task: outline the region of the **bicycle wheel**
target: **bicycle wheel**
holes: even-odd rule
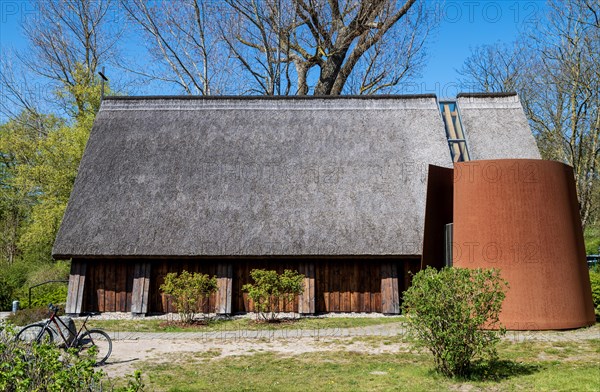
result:
[[[88,353],[94,346],[97,350],[93,357],[96,359],[95,365],[103,365],[112,352],[112,342],[108,334],[101,330],[96,330],[92,329],[82,334],[77,343],[78,348],[80,353]]]
[[[41,324],[33,324],[25,327],[17,334],[15,338],[16,340],[31,343],[35,342],[43,344],[49,344],[54,341],[54,337],[52,332],[49,328],[45,328],[45,324],[39,323]]]

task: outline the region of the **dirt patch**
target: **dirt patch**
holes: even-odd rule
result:
[[[337,351],[342,350],[368,354],[398,353],[411,351],[410,344],[399,340],[402,324],[369,327],[364,329],[365,333],[357,336],[340,336],[342,331],[350,331],[343,329],[335,329],[337,336],[323,337],[303,337],[291,330],[283,336],[276,337],[275,331],[268,331],[259,337],[250,339],[243,333],[224,334],[219,338],[209,334],[202,338],[194,337],[186,338],[185,333],[141,333],[136,336],[128,336],[126,340],[117,338],[113,342],[113,352],[108,362],[102,369],[112,377],[122,377],[140,367],[143,362],[160,363],[176,363],[180,361],[208,361],[231,356],[252,355],[259,353],[269,352],[285,356],[289,356],[322,351]],[[563,342],[568,343],[600,338],[600,325],[571,331],[510,331],[503,340],[515,343],[536,342]],[[580,352],[575,356],[569,354],[559,360],[567,360],[571,357],[584,358],[597,356],[597,352]],[[558,357],[556,354],[542,353],[541,360]],[[390,334],[398,328],[398,333],[383,338],[382,333]],[[468,389],[471,385],[462,385]]]
[[[121,377],[132,372],[140,366],[142,362],[163,363],[176,363],[181,360],[202,362],[231,356],[252,355],[259,353],[270,352],[285,356],[289,356],[322,351],[337,351],[341,349],[361,353],[372,354],[395,353],[409,351],[409,346],[404,343],[388,344],[379,346],[349,339],[328,339],[301,338],[292,340],[240,340],[204,339],[176,340],[162,339],[118,340],[113,342],[113,351],[107,363],[101,368],[111,377]]]

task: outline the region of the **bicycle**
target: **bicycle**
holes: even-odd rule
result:
[[[107,333],[99,329],[87,329],[86,324],[91,315],[89,313],[78,331],[71,330],[57,314],[60,309],[50,303],[49,308],[51,312],[50,318],[44,323],[38,323],[29,325],[25,327],[16,335],[15,339],[29,343],[50,344],[54,342],[54,331],[50,328],[51,322],[56,326],[56,330],[64,342],[63,349],[76,348],[78,353],[88,353],[94,346],[96,349],[95,357],[97,361],[95,363],[96,366],[104,364],[112,352],[112,341]],[[66,335],[75,336],[72,339],[65,337],[58,322],[70,332]]]

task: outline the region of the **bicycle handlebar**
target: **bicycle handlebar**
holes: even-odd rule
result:
[[[49,310],[53,312],[57,312],[56,313],[60,310],[58,306],[56,306],[51,303],[48,306]]]

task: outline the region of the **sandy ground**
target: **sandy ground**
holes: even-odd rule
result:
[[[336,334],[306,337],[298,336],[293,329],[286,338],[267,333],[251,338],[243,338],[244,334],[232,335],[219,338],[205,337],[185,338],[185,333],[169,334],[139,334],[138,338],[123,335],[113,342],[113,352],[103,370],[112,377],[119,377],[131,373],[144,362],[160,363],[197,360],[199,363],[210,358],[219,358],[268,352],[289,356],[320,351],[336,351],[341,350],[372,354],[407,352],[412,350],[410,344],[396,339],[396,332],[401,331],[401,323],[397,323],[356,329],[339,329]],[[536,341],[541,342],[562,342],[600,339],[600,324],[592,327],[568,331],[508,331],[503,340],[514,342]]]
[[[411,351],[411,346],[397,338],[405,332],[405,325],[401,322],[356,328],[342,329],[261,331],[235,331],[204,333],[185,332],[175,333],[110,332],[113,338],[113,350],[108,362],[101,368],[111,377],[120,377],[130,374],[141,366],[143,362],[156,363],[175,363],[179,361],[195,361],[199,363],[211,358],[215,359],[220,358],[268,352],[289,356],[321,351],[337,351],[342,350],[370,354],[394,353]],[[567,331],[508,331],[503,339],[512,342],[536,341],[541,342],[562,342],[600,339],[600,323],[595,326]],[[107,318],[130,318],[130,314],[103,316]]]
[[[176,362],[184,357],[186,361],[197,359],[198,363],[210,358],[220,358],[232,356],[251,355],[258,353],[269,352],[287,356],[322,351],[344,350],[371,354],[396,353],[410,350],[408,343],[396,343],[376,345],[349,338],[325,338],[317,340],[313,338],[302,338],[290,340],[277,339],[271,340],[264,340],[250,339],[246,340],[196,339],[185,340],[154,339],[124,340],[113,342],[113,351],[107,363],[102,368],[110,377],[120,377],[133,372],[143,362],[161,363]]]

